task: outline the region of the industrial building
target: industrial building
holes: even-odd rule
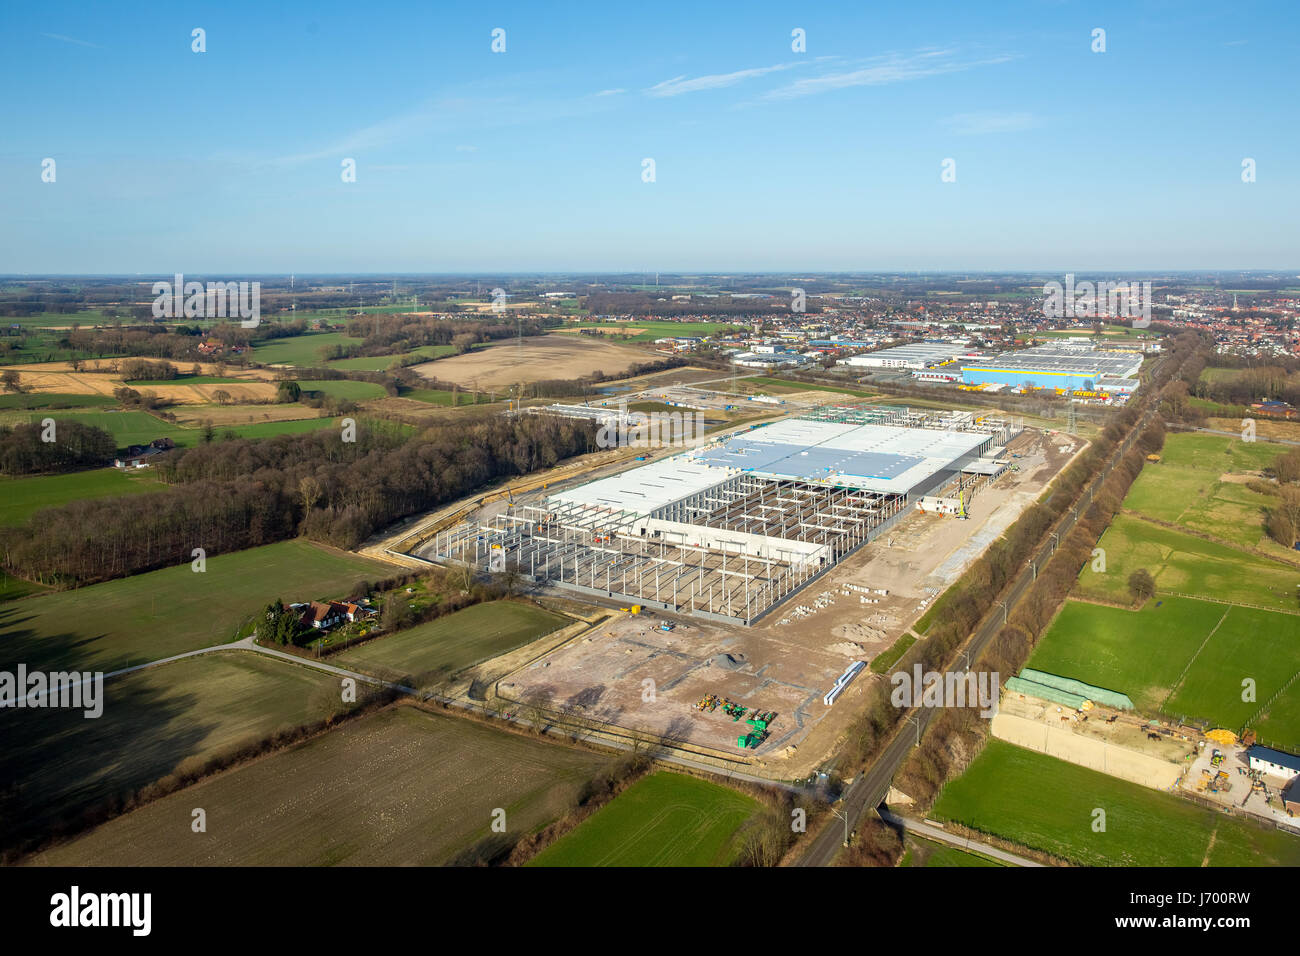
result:
[[[1103,382],[1114,385],[1124,381],[1130,384],[1121,391],[1130,393],[1136,386],[1134,378],[1144,359],[1140,353],[1099,351],[1086,344],[1058,343],[1001,354],[988,361],[962,365],[962,383],[969,385],[998,384],[1011,387],[1035,387],[1060,389],[1073,391],[1099,389]]]
[[[964,344],[940,343],[913,343],[853,356],[839,361],[838,364],[855,367],[893,368],[919,370],[949,362],[959,357],[976,355],[976,351]]]
[[[998,476],[1008,463],[993,456],[1021,429],[1015,422],[974,418],[970,412],[941,412],[857,405],[818,409],[808,415],[754,428],[700,447],[552,494],[537,504],[515,504],[485,524],[466,523],[434,537],[432,557],[491,571],[513,570],[525,579],[617,601],[747,625],[901,519],[914,502],[960,488],[964,500]]]

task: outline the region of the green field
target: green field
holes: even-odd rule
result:
[[[1104,329],[1105,334],[1095,337],[1102,342],[1153,340],[1160,337],[1149,332],[1140,331],[1124,325],[1107,324]],[[1063,338],[1083,336],[1094,338],[1094,331],[1090,326],[1085,329],[1069,329],[1041,331],[1034,333],[1035,338],[1039,337],[1052,338]]]
[[[636,782],[607,805],[530,861],[529,866],[727,866],[737,854],[736,837],[741,827],[758,812],[760,805],[751,797],[707,781],[675,773],[657,772]]]
[[[589,328],[616,330],[628,334],[628,329],[639,329],[643,331],[631,335],[629,340],[634,342],[653,341],[658,338],[673,337],[707,337],[721,330],[741,327],[730,323],[710,322],[698,322],[682,323],[658,320],[653,321],[605,322],[593,322],[565,323],[561,330]],[[603,333],[601,337],[612,336],[612,333]]]
[[[188,554],[178,555],[178,566],[82,588],[0,604],[0,669],[23,661],[32,669],[114,670],[233,640],[237,629],[274,598],[287,602],[337,598],[361,579],[373,580],[392,572],[387,566],[350,554],[319,547],[300,539],[223,555],[208,556],[205,573],[193,572]]]
[[[0,569],[0,602],[11,600],[39,593],[48,590],[41,586],[21,579],[12,577]]]
[[[1091,560],[1081,569],[1075,589],[1076,596],[1126,604],[1132,600],[1127,583],[1131,572],[1142,568],[1152,573],[1158,593],[1138,610],[1068,600],[1031,655],[1029,666],[1128,694],[1142,713],[1209,722],[1238,731],[1250,723],[1270,745],[1300,749],[1300,683],[1291,688],[1262,713],[1260,708],[1300,671],[1300,615],[1296,615],[1299,572],[1293,565],[1251,553],[1242,548],[1272,546],[1262,539],[1261,508],[1268,498],[1220,476],[1255,471],[1270,466],[1281,447],[1203,434],[1176,434],[1167,437],[1160,463],[1147,463],[1126,497],[1123,508],[1097,543],[1104,555],[1104,570],[1095,570]],[[1254,699],[1243,700],[1243,683],[1254,682]],[[1176,523],[1188,531],[1168,527],[1156,521]],[[1210,541],[1190,531],[1213,535]]]
[[[1186,526],[1241,547],[1269,547],[1264,530],[1264,511],[1276,501],[1272,496],[1252,491],[1242,482],[1222,480],[1224,475],[1256,472],[1268,467],[1286,449],[1282,446],[1263,442],[1244,442],[1224,436],[1197,434],[1168,435],[1162,454],[1162,462],[1146,466],[1131,488],[1125,501],[1125,508],[1161,520]]]
[[[304,392],[320,392],[333,397],[353,401],[360,401],[383,397],[386,393],[384,387],[374,383],[342,379],[325,381],[305,380],[297,382]]]
[[[6,410],[17,409],[86,408],[114,405],[118,402],[114,397],[106,395],[39,392],[19,394],[0,394],[0,409]]]
[[[1166,793],[1149,789],[992,738],[966,772],[944,788],[931,814],[934,819],[959,822],[970,828],[1085,865],[1100,866],[1240,866],[1300,866],[1300,838],[1274,830],[1265,830]],[[1105,832],[1093,832],[1094,810],[1105,810]]]
[[[1127,694],[1140,711],[1206,719],[1237,732],[1300,668],[1300,616],[1185,598],[1156,597],[1137,611],[1068,600],[1027,663],[1030,667]],[[1255,702],[1242,701],[1242,681],[1248,677],[1256,682]],[[1271,737],[1300,745],[1300,723],[1280,737]]]
[[[265,422],[215,427],[217,436],[223,436],[228,431],[233,431],[239,438],[255,439],[271,437],[283,434],[297,434],[327,428],[337,428],[341,418],[310,418],[273,422]]]
[[[195,429],[184,429],[173,423],[163,421],[144,411],[88,411],[70,413],[52,412],[47,415],[57,422],[71,420],[106,430],[113,435],[121,450],[133,445],[145,445],[157,438],[171,437],[177,445],[196,444],[199,432]],[[39,421],[46,416],[38,412],[0,412],[0,424]]]
[[[791,392],[815,390],[849,395],[860,398],[868,398],[881,396],[881,392],[871,389],[853,388],[802,382],[764,376],[757,376],[746,380],[755,384],[766,386],[773,389],[784,389]]]
[[[45,312],[23,317],[5,317],[0,320],[0,327],[6,327],[15,324],[28,328],[65,328],[75,324],[85,327],[114,321],[105,317],[104,313],[98,309],[87,309],[72,313],[61,313]]]
[[[80,710],[20,710],[7,717],[11,745],[0,749],[0,779],[22,783],[11,798],[0,797],[0,845],[10,846],[15,836],[36,835],[109,797],[123,797],[173,772],[191,770],[213,757],[344,709],[336,677],[242,650],[196,657],[106,680],[102,716],[87,720]]]
[[[175,378],[159,380],[124,380],[133,387],[142,386],[193,385],[206,384],[235,384],[246,383],[250,380],[241,378],[204,375],[178,374]]]
[[[420,347],[399,355],[386,355],[334,360],[327,363],[327,367],[342,370],[383,371],[389,369],[395,360],[417,357],[426,360],[438,358],[452,354],[457,350],[452,345],[431,345]]]
[[[19,478],[0,478],[0,526],[22,524],[40,508],[60,505],[76,500],[143,493],[163,489],[163,485],[145,476],[110,467],[66,474]]]
[[[363,343],[363,339],[348,336],[341,332],[322,332],[269,340],[255,347],[252,354],[253,361],[264,364],[278,364],[311,367],[320,367],[326,364],[321,354],[321,348],[337,345],[355,345]]]
[[[70,413],[54,412],[48,414],[57,421],[74,420],[106,430],[114,436],[120,450],[133,445],[144,445],[158,438],[171,438],[177,447],[189,447],[201,443],[202,429],[198,427],[185,427],[161,420],[143,411],[90,411]],[[336,426],[339,419],[309,417],[300,419],[214,426],[214,433],[219,438],[230,431],[243,438],[257,439],[283,434],[294,434]],[[0,424],[34,421],[39,422],[44,415],[38,412],[14,413],[0,413]],[[303,415],[316,415],[314,410],[303,406]],[[201,414],[203,406],[191,406],[195,414]]]
[[[1134,514],[1119,513],[1097,543],[1105,555],[1105,572],[1093,571],[1091,561],[1084,565],[1077,582],[1079,595],[1126,603],[1131,600],[1127,583],[1130,573],[1142,567],[1151,573],[1158,589],[1280,609],[1297,610],[1296,585],[1299,572],[1292,566],[1146,521]]]
[[[94,864],[119,866],[224,865],[442,865],[482,843],[495,847],[536,830],[568,810],[607,758],[400,705],[351,722],[312,740],[218,776],[111,821],[79,839],[32,859],[38,865]],[[194,806],[207,810],[207,833],[192,834],[189,823]],[[507,834],[493,834],[489,828],[496,809],[504,810]]]
[[[913,835],[909,833],[906,838],[907,848],[900,865],[911,868],[966,868],[1001,867],[1006,865],[992,859],[962,850],[952,846],[930,841]]]
[[[1242,375],[1244,369],[1205,367],[1202,371],[1199,377],[1199,381],[1210,382],[1219,382],[1230,381]]]
[[[432,389],[405,389],[400,393],[400,397],[435,405],[452,406],[454,397],[456,406],[474,404],[477,397],[477,404],[489,404],[489,398],[488,393],[481,393],[477,395],[472,391],[463,390],[457,393],[449,391]]]
[[[382,637],[375,638],[353,649],[344,651],[330,659],[340,666],[388,679],[414,681],[416,686],[438,680],[480,662],[510,651],[570,623],[567,618],[534,606],[510,601],[496,601],[472,606],[426,623]]]

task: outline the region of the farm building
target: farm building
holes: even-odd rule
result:
[[[1282,796],[1284,808],[1288,813],[1293,814],[1300,812],[1300,774],[1292,779],[1283,792]]]
[[[1019,430],[1009,422],[975,421],[970,413],[917,411],[902,407],[849,406],[830,408],[736,434],[704,446],[555,493],[536,504],[512,506],[486,526],[464,524],[435,536],[436,558],[494,571],[512,567],[523,577],[584,593],[676,612],[748,624],[901,519],[915,500],[959,483],[968,495],[992,477],[969,467]]]
[[[369,607],[350,602],[313,602],[290,604],[289,609],[298,613],[300,622],[303,626],[319,630],[326,630],[347,622],[351,622],[374,616],[375,611]]]
[[[1288,753],[1257,745],[1253,745],[1246,751],[1250,768],[1278,778],[1290,780],[1300,775],[1300,757]]]

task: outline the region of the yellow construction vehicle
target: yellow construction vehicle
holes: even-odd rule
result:
[[[629,607],[622,608],[619,610],[635,615],[640,613],[643,607],[639,605],[633,605]]]

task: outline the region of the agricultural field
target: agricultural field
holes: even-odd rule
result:
[[[1132,601],[1126,581],[1132,572],[1143,567],[1152,574],[1158,590],[1200,595],[1214,599],[1288,610],[1298,610],[1296,597],[1297,567],[1152,523],[1132,513],[1120,512],[1097,543],[1105,555],[1105,571],[1094,571],[1091,561],[1082,568],[1076,586],[1079,596],[1126,603]]]
[[[1293,564],[1252,553],[1244,548],[1264,548],[1260,512],[1266,497],[1225,476],[1253,474],[1270,465],[1283,447],[1203,434],[1168,435],[1160,463],[1147,463],[1125,499],[1124,508],[1098,541],[1105,568],[1095,570],[1091,560],[1081,569],[1074,593],[1079,598],[1128,605],[1132,600],[1127,584],[1130,573],[1143,568],[1153,576],[1157,591],[1139,610],[1068,600],[1037,646],[1028,666],[1126,693],[1141,712],[1191,720],[1203,720],[1238,731],[1249,724],[1275,747],[1300,749],[1300,684],[1271,700],[1300,670],[1300,616],[1296,612],[1300,570]],[[1254,680],[1254,699],[1242,701],[1244,680]],[[1156,522],[1181,525],[1186,532]]]
[[[471,391],[455,392],[433,389],[406,389],[401,392],[400,397],[406,399],[429,404],[449,407],[474,404],[488,404],[489,397],[484,394],[477,394]]]
[[[177,566],[91,586],[0,604],[0,670],[24,661],[31,669],[115,670],[235,639],[236,632],[270,601],[279,598],[286,602],[337,598],[359,580],[381,578],[391,571],[377,562],[296,539],[224,555],[208,556],[205,573],[194,573],[187,554]]]
[[[616,374],[656,358],[654,353],[630,346],[600,341],[590,336],[553,334],[525,337],[520,340],[503,340],[490,347],[413,366],[415,373],[463,388],[501,391],[519,383],[554,379],[569,380],[599,372]]]
[[[224,436],[227,431],[233,431],[238,438],[255,439],[271,437],[284,434],[299,434],[326,428],[337,428],[341,418],[307,418],[293,420],[261,422],[246,424],[222,425],[217,435]]]
[[[357,402],[382,397],[386,394],[384,387],[374,383],[342,379],[343,380],[301,380],[297,383],[304,392],[319,392],[333,397]]]
[[[1028,661],[1028,666],[1127,694],[1141,712],[1200,718],[1238,732],[1300,669],[1300,616],[1193,599],[1156,596],[1137,611],[1068,600]],[[1300,746],[1300,724],[1295,725],[1269,738]],[[1255,680],[1255,701],[1242,701],[1244,679]]]
[[[453,354],[457,350],[452,345],[431,345],[420,347],[400,355],[385,355],[333,360],[327,363],[327,367],[342,370],[373,371],[383,371],[389,369],[393,362],[418,356],[427,359],[434,359]]]
[[[219,439],[229,431],[242,438],[256,439],[282,434],[293,434],[336,426],[338,418],[320,418],[317,411],[305,405],[288,406],[296,418],[285,420],[264,420],[263,408],[270,412],[285,406],[234,406],[206,408],[202,406],[186,406],[196,417],[187,425],[163,421],[144,411],[94,411],[48,414],[57,421],[74,420],[106,430],[114,436],[120,451],[132,445],[145,445],[158,438],[171,438],[177,447],[187,447],[199,444],[202,439],[202,423],[211,420]],[[36,421],[48,416],[38,412],[0,413],[0,424]]]
[[[1159,463],[1149,464],[1134,483],[1125,501],[1126,510],[1192,528],[1240,547],[1260,547],[1268,544],[1264,529],[1265,510],[1276,500],[1271,496],[1249,489],[1245,483],[1287,450],[1284,446],[1263,442],[1244,442],[1224,436],[1201,434],[1168,435]]]
[[[1160,337],[1147,332],[1143,332],[1124,325],[1106,324],[1102,332],[1103,341],[1112,342],[1119,340],[1126,341],[1154,340]],[[1094,332],[1091,326],[1084,328],[1041,331],[1034,334],[1036,338],[1040,337],[1049,338],[1062,338],[1077,337],[1083,335],[1093,339]]]
[[[1164,792],[1153,790],[991,738],[967,771],[943,789],[930,816],[936,820],[959,822],[967,827],[1082,864],[1093,866],[1300,866],[1300,837],[1261,828]],[[1093,832],[1094,810],[1105,810],[1105,832]]]
[[[299,402],[250,405],[227,405],[205,404],[178,406],[170,409],[180,425],[197,429],[207,422],[212,422],[215,427],[235,425],[297,420],[319,417],[320,411]]]
[[[52,393],[37,393],[7,394],[0,395],[0,410],[27,409],[73,409],[100,407],[117,404],[116,399],[109,395],[93,394]]]
[[[79,370],[67,362],[39,362],[18,369],[19,384],[33,398],[45,395],[96,395],[104,397],[98,404],[116,401],[114,391],[125,386],[141,392],[149,392],[172,403],[199,403],[215,401],[219,393],[224,393],[236,401],[264,401],[275,398],[275,385],[253,373],[239,377],[206,375],[183,375],[171,380],[137,381],[126,382],[116,371],[109,371],[114,363],[87,363]]]
[[[469,722],[398,705],[345,724],[324,735],[214,777],[105,824],[82,837],[31,859],[35,865],[214,866],[437,865],[489,855],[509,838],[533,832],[566,812],[607,759]],[[195,834],[190,830],[191,810],[198,805],[207,811],[207,833]],[[504,809],[509,836],[490,833],[490,825],[496,808]]]
[[[83,309],[73,313],[45,312],[27,316],[15,317],[7,316],[0,320],[0,326],[20,325],[26,328],[69,328],[75,324],[85,327],[111,323],[115,319],[105,315],[101,309]]]
[[[12,744],[0,750],[0,780],[21,782],[21,787],[0,797],[0,846],[11,846],[15,839],[43,833],[108,798],[125,796],[172,773],[194,770],[213,757],[344,710],[336,677],[246,651],[228,651],[195,657],[105,680],[102,716],[87,720],[79,710],[20,710],[7,718]]]
[[[1226,483],[1202,470],[1178,468],[1161,464],[1148,467],[1131,488],[1125,502],[1125,509],[1142,516],[1195,528],[1220,536],[1227,534],[1225,540],[1243,547],[1254,546],[1262,535],[1261,509],[1270,499],[1266,496],[1251,492],[1242,485]],[[1203,520],[1207,512],[1212,515],[1219,510],[1215,529],[1204,528],[1192,520],[1199,516]],[[1234,519],[1248,526],[1235,535],[1225,519]],[[1221,492],[1227,492],[1228,496],[1220,497]]]
[[[159,490],[165,486],[143,474],[129,472],[111,467],[73,473],[19,478],[0,478],[0,526],[22,524],[41,508],[62,505],[75,500],[143,493]]]
[[[330,659],[340,666],[390,680],[413,681],[416,687],[433,683],[482,661],[504,654],[570,623],[566,617],[531,605],[507,601],[494,601],[472,606],[426,623],[366,642],[354,649],[344,651]]]
[[[1210,383],[1231,381],[1241,376],[1243,369],[1207,367],[1202,370],[1198,380]]]
[[[844,394],[858,398],[869,398],[881,396],[881,392],[868,388],[855,388],[805,383],[765,376],[758,376],[743,380],[764,387],[759,391],[767,391],[779,393],[793,393],[811,391],[821,391],[831,393]]]
[[[658,338],[677,337],[707,337],[718,332],[741,327],[733,324],[718,322],[693,322],[687,323],[664,321],[631,321],[627,322],[588,322],[566,323],[560,332],[579,334],[578,329],[596,329],[603,335],[630,335],[629,342],[652,342]]]
[[[528,865],[565,867],[582,866],[728,866],[738,853],[737,835],[746,822],[760,812],[760,804],[753,798],[705,780],[669,772],[657,772],[639,780],[573,830],[532,859]]]
[[[1255,424],[1257,440],[1271,439],[1276,442],[1300,443],[1300,421],[1257,418]],[[1240,432],[1242,419],[1209,418],[1205,423],[1205,427],[1236,433]],[[1281,453],[1290,450],[1284,445],[1275,445]]]
[[[255,347],[252,353],[253,361],[268,365],[287,365],[311,367],[320,367],[327,364],[320,351],[324,348],[337,345],[360,345],[363,339],[348,336],[341,332],[320,332],[270,340]]]
[[[147,387],[156,386],[237,384],[246,383],[248,379],[225,376],[207,375],[178,374],[174,379],[140,380],[123,379],[124,383],[134,387]]]
[[[183,429],[175,424],[163,421],[144,411],[103,410],[79,412],[54,412],[47,415],[57,421],[71,420],[103,429],[113,435],[120,450],[133,445],[146,445],[155,439],[170,438],[179,446],[196,444],[199,436],[197,431]],[[2,412],[0,416],[0,424],[13,424],[21,422],[41,421],[46,415],[38,412]]]

